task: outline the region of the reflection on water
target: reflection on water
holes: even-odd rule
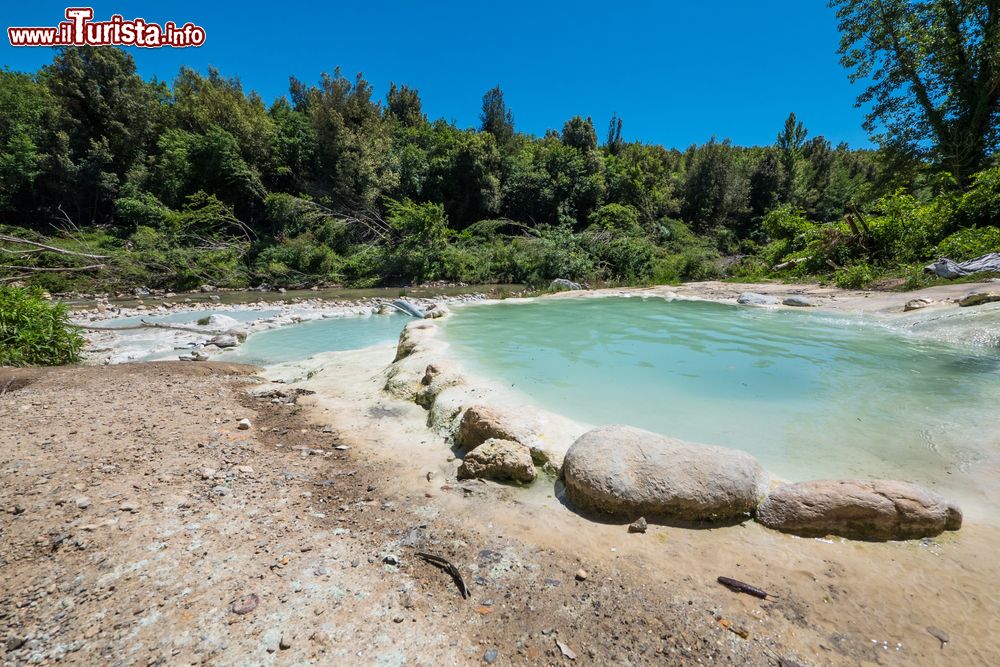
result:
[[[742,448],[756,454],[774,474],[791,480],[835,476],[884,476],[919,481],[954,494],[980,496],[969,484],[987,461],[995,472],[1000,444],[1000,350],[960,348],[826,314],[739,308],[715,303],[610,298],[539,301],[463,308],[445,323],[445,335],[468,370],[504,381],[539,404],[588,424],[626,423],[690,440]]]

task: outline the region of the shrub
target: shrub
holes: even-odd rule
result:
[[[57,365],[79,362],[83,339],[69,321],[66,305],[47,301],[40,290],[6,286],[1,286],[0,291],[0,366]]]
[[[1000,167],[995,167],[975,174],[972,181],[972,186],[962,197],[958,204],[956,217],[959,223],[966,226],[991,225],[1000,224]]]
[[[862,263],[851,266],[844,267],[836,271],[834,277],[834,281],[837,286],[844,289],[861,289],[872,283],[877,277],[876,271],[868,263]]]
[[[867,219],[874,247],[873,251],[879,261],[886,264],[911,262],[923,260],[930,255],[935,242],[942,237],[954,213],[953,199],[946,195],[938,196],[926,204],[921,204],[911,195],[898,191],[881,199],[875,204],[879,215]]]
[[[935,251],[937,257],[945,257],[958,261],[963,261],[975,258],[989,253],[1000,252],[1000,227],[988,227],[980,228],[972,227],[959,230],[942,240],[936,247]]]
[[[815,224],[807,220],[803,211],[787,204],[778,207],[765,214],[761,220],[762,228],[771,240],[785,240],[792,241],[796,249],[803,247],[808,241],[816,228]]]
[[[620,236],[595,243],[591,251],[601,265],[606,278],[613,280],[627,282],[640,282],[649,280],[653,276],[654,256],[652,243],[643,238],[637,238],[626,236]]]
[[[601,207],[591,214],[589,220],[591,224],[600,229],[632,235],[638,235],[642,233],[638,212],[633,206],[611,203]]]

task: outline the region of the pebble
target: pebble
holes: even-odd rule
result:
[[[239,430],[246,430],[250,429],[251,425],[251,420],[244,418],[239,421],[237,426]]]
[[[79,509],[87,509],[91,504],[91,500],[85,497],[81,497],[75,501],[76,505]]]
[[[219,496],[225,496],[229,495],[231,491],[228,487],[221,485],[217,485],[212,488],[212,493]]]
[[[585,581],[588,577],[587,571],[583,569],[579,569],[575,575],[576,580],[581,581]]]
[[[390,565],[398,565],[399,563],[398,557],[392,554],[389,554],[383,557],[383,563]]]
[[[282,636],[279,642],[279,650],[285,650],[291,648],[292,644],[290,638],[283,635]]]
[[[641,517],[635,521],[628,526],[628,533],[646,533],[648,526],[647,522],[644,517]]]
[[[489,649],[484,653],[483,660],[488,664],[493,664],[497,660],[498,656],[498,651],[495,649]]]

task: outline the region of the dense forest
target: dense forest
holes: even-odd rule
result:
[[[227,73],[182,68],[172,83],[143,80],[128,52],[115,48],[67,48],[56,51],[52,63],[33,73],[0,71],[0,281],[31,283],[54,291],[213,286],[397,285],[431,281],[545,283],[556,276],[594,284],[636,284],[722,277],[832,280],[843,286],[921,283],[921,266],[939,254],[960,260],[1000,248],[1000,171],[996,161],[1000,116],[1000,11],[994,2],[836,0],[845,68],[859,82],[878,150],[856,150],[814,134],[791,113],[770,146],[741,147],[721,138],[680,150],[623,139],[627,119],[614,118],[606,129],[579,115],[539,137],[520,132],[499,86],[483,94],[479,128],[463,128],[425,116],[417,89],[392,83],[384,100],[375,98],[367,80],[333,71],[313,83],[291,79],[288,94],[268,104]]]

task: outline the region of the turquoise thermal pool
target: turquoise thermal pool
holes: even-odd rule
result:
[[[219,357],[224,360],[266,365],[298,361],[323,352],[352,350],[385,343],[395,342],[403,328],[413,318],[400,314],[333,317],[284,327],[251,335],[243,345]]]
[[[975,505],[996,507],[1000,449],[1000,349],[950,346],[855,318],[825,313],[744,308],[705,302],[613,297],[594,299],[559,299],[462,307],[442,324],[450,353],[468,373],[506,387],[524,401],[590,425],[625,423],[690,441],[740,448],[754,454],[775,476],[792,481],[833,477],[883,477],[914,481]]]

